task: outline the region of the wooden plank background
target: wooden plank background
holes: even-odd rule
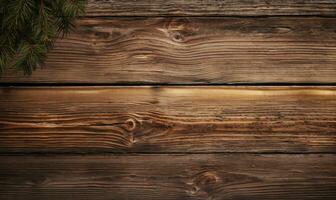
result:
[[[1,157],[0,174],[0,198],[4,200],[21,199],[42,200],[46,199],[55,200],[61,199],[84,200],[107,200],[114,199],[123,200],[130,199],[159,200],[164,199],[171,200],[180,199],[193,200],[212,199],[216,200],[227,199],[251,199],[266,200],[288,199],[292,200],[301,199],[319,200],[324,199],[335,199],[336,189],[335,155],[290,155],[286,154],[274,155],[233,154],[229,155],[202,154],[196,155],[176,155],[141,155],[87,156],[28,156],[24,157],[12,156],[5,156]]]
[[[96,87],[90,88],[82,87],[4,88],[0,90],[0,132],[0,152],[75,152],[80,153],[93,152],[97,153],[106,152],[146,152],[150,153],[185,152],[195,153],[224,152],[282,152],[286,153],[305,152],[336,152],[336,87],[218,87]]]
[[[99,18],[79,20],[74,33],[56,43],[54,48],[50,53],[43,69],[36,70],[32,76],[25,76],[21,73],[8,73],[3,75],[0,82],[19,83],[83,83],[154,84],[203,84],[246,83],[336,83],[336,20],[332,18],[285,18],[281,17],[259,18],[208,18],[202,17],[200,18]]]
[[[53,49],[49,52],[44,66],[28,77],[12,69],[0,76],[0,199],[47,200],[108,200],[160,199],[165,200],[227,200],[268,200],[299,199],[306,200],[336,199],[336,0],[187,0],[145,0],[139,1],[89,0],[86,14],[76,21],[73,33],[57,41]]]

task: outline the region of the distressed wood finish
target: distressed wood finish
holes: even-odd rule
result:
[[[119,18],[117,19],[83,19],[78,22],[76,32],[68,37],[56,43],[54,49],[50,52],[44,69],[35,71],[31,77],[13,73],[4,74],[0,79],[2,83],[69,83],[168,83],[174,84],[243,83],[336,83],[336,20],[325,18],[185,18]]]
[[[336,2],[333,0],[248,0],[250,1],[242,0],[168,0],[170,1],[162,0],[143,0],[139,1],[121,0],[88,0],[87,16],[167,16],[245,16],[258,16],[291,15],[308,15],[331,16],[336,16]]]
[[[51,88],[44,88],[4,88],[0,90],[0,151],[5,153],[16,152],[26,153],[31,152],[77,152],[81,153],[92,152],[184,152],[282,152],[336,152],[336,92],[335,87],[322,87],[318,88],[308,87],[104,87],[59,87]]]
[[[88,0],[87,13],[76,22],[74,32],[62,39],[58,39],[53,49],[49,52],[44,66],[29,77],[11,70],[0,76],[0,124],[0,200],[231,200],[336,200],[336,0]],[[227,84],[246,84],[251,86],[217,86]],[[264,86],[273,84],[284,85],[298,84],[303,86]]]
[[[28,156],[22,157],[18,156],[10,157],[0,156],[0,199],[5,200],[21,199],[30,200],[57,200],[61,199],[82,200],[108,200],[115,199],[122,200],[131,199],[154,200],[199,200],[204,199],[221,200],[225,199],[240,200],[244,199],[275,200],[285,199],[292,200],[316,200],[327,199],[334,200],[336,196],[336,173],[335,169],[336,159],[335,155],[254,155],[240,154],[226,155],[203,154],[199,155],[164,155],[102,156]]]

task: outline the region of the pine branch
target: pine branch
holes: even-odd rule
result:
[[[9,68],[13,68],[22,71],[26,74],[31,74],[33,70],[35,70],[38,65],[42,64],[48,50],[52,45],[57,37],[66,35],[73,27],[72,22],[84,12],[86,1],[84,0],[0,0],[0,17],[1,23],[0,48],[0,73]]]

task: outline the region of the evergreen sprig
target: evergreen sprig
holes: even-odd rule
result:
[[[0,73],[9,68],[15,68],[22,71],[26,74],[31,74],[32,72],[37,66],[42,64],[48,50],[58,36],[63,36],[71,30],[73,26],[72,23],[74,19],[83,13],[85,8],[86,0],[0,0],[0,19],[1,23],[0,32]]]

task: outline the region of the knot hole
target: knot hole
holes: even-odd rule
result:
[[[128,119],[125,121],[126,127],[128,131],[133,131],[136,127],[136,123],[135,119],[129,118],[131,119]]]

